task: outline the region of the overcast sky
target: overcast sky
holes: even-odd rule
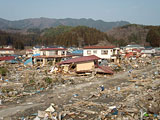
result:
[[[114,21],[128,21],[131,23],[150,25],[160,25],[160,0],[0,0],[0,18],[3,18],[9,20],[16,20],[30,18],[37,18],[41,17],[54,18],[60,19],[58,18],[91,18],[97,20],[103,20],[107,22]]]

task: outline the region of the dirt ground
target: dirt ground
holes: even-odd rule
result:
[[[106,89],[115,89],[115,86],[121,85],[123,83],[129,83],[128,80],[132,78],[128,77],[128,72],[121,72],[109,77],[90,77],[82,76],[81,79],[85,79],[89,80],[82,83],[70,85],[63,84],[55,86],[51,89],[39,93],[34,95],[25,97],[21,99],[19,103],[7,103],[0,106],[0,119],[9,120],[11,119],[14,120],[20,119],[21,117],[25,117],[35,113],[39,110],[43,110],[47,108],[50,104],[50,103],[54,103],[57,107],[60,112],[63,107],[62,106],[76,103],[76,102],[81,100],[84,101],[92,101],[100,103],[104,103],[106,104],[113,101],[113,99],[109,98],[102,99],[96,100],[90,100],[89,98],[92,94],[101,92],[100,91],[100,85],[104,85],[105,90]],[[155,68],[150,65],[148,65],[148,66],[142,69],[132,71],[136,74],[141,74],[150,71]],[[122,98],[122,100],[126,98]],[[76,97],[73,96],[76,95]]]

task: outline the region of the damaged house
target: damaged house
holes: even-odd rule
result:
[[[40,55],[38,56],[34,56],[33,58],[34,64],[39,63],[45,65],[49,63],[50,62],[52,63],[50,64],[55,64],[57,62],[61,61],[61,59],[64,59],[68,57],[71,57],[71,55],[66,55],[67,51],[67,49],[63,48],[43,48],[45,49],[40,49]]]
[[[0,48],[0,56],[10,56],[14,54],[14,49],[10,48]]]
[[[72,73],[70,72],[77,73],[96,73],[94,74],[98,73],[109,74],[113,74],[113,72],[109,67],[101,66],[98,65],[98,61],[100,58],[94,55],[90,55],[92,56],[86,56],[70,59],[59,63],[59,66],[64,73],[70,73],[68,72]]]
[[[87,56],[94,55],[99,56],[97,57],[101,58],[101,60],[107,60],[111,62],[119,62],[119,55],[120,49],[113,46],[86,46],[88,47],[84,47],[83,50],[83,56]]]

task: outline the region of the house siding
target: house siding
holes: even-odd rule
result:
[[[0,51],[0,54],[14,54],[14,51],[7,51],[3,50],[5,51]]]
[[[83,57],[84,56],[96,55],[96,56],[101,58],[104,59],[110,59],[113,54],[113,49],[84,49],[83,53]],[[108,52],[108,54],[104,55],[102,54],[102,50],[107,50]],[[91,54],[87,54],[89,53],[86,51],[91,51]],[[97,53],[93,52],[96,51],[97,51]]]
[[[59,55],[66,55],[66,51],[58,50],[54,50],[50,51],[41,51],[41,55],[50,56]],[[64,54],[63,53],[64,51]]]
[[[94,62],[92,61],[88,61],[90,62],[81,63],[77,63],[76,71],[82,71],[89,70],[93,69],[94,65]]]

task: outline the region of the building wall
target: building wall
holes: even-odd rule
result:
[[[41,54],[41,53],[40,49],[35,49],[34,51],[33,49],[33,54]]]
[[[83,52],[83,56],[85,56],[96,55],[96,56],[101,58],[104,59],[111,59],[111,57],[113,54],[113,49],[84,49]],[[108,51],[106,53],[102,52],[104,51]],[[117,53],[116,51],[115,53]]]
[[[94,62],[92,61],[87,61],[89,62],[82,63],[78,63],[76,69],[76,71],[80,71],[89,70],[93,69],[94,65]]]
[[[0,50],[0,54],[14,54],[14,51],[11,50],[10,52],[10,50],[6,51],[7,50],[2,50],[1,52]]]
[[[41,51],[41,55],[49,56],[60,55],[66,55],[66,51],[58,50],[53,50],[49,51]]]
[[[26,51],[26,54],[33,54],[33,51]]]
[[[152,54],[156,52],[155,49],[151,49],[149,50],[145,49],[141,51],[141,53]]]
[[[46,56],[52,56],[56,55],[56,51],[44,51],[46,52]]]

